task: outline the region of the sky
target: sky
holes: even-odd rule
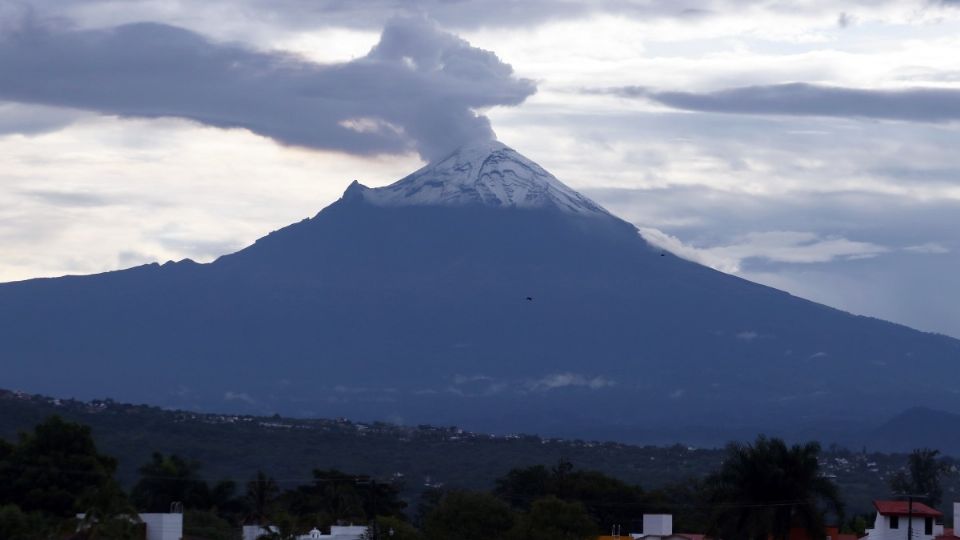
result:
[[[649,241],[691,260],[845,310],[960,338],[960,58],[960,2],[944,0],[844,1],[508,0],[197,0],[0,0],[0,281],[97,272],[184,258],[205,262],[248,245],[268,232],[310,216],[338,198],[354,178],[371,187],[389,184],[467,139],[494,135],[638,228]]]

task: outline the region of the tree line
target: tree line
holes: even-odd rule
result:
[[[90,428],[52,416],[13,442],[0,441],[0,538],[11,540],[75,539],[80,540],[142,538],[143,528],[137,514],[183,508],[185,539],[235,540],[243,524],[273,525],[266,539],[286,540],[313,528],[348,523],[369,525],[369,537],[402,540],[496,540],[589,539],[618,526],[624,533],[638,530],[642,514],[671,513],[676,531],[699,532],[727,540],[785,540],[793,527],[807,530],[812,538],[824,538],[827,523],[840,524],[848,531],[862,534],[870,516],[847,516],[836,486],[819,471],[819,443],[789,445],[780,439],[760,437],[750,444],[729,444],[724,462],[714,474],[650,491],[596,471],[578,470],[568,461],[508,470],[488,492],[429,489],[416,502],[402,499],[402,483],[329,469],[315,468],[308,482],[283,489],[278,481],[261,471],[240,485],[229,479],[213,482],[204,481],[200,462],[155,452],[139,469],[139,478],[128,492],[115,480],[116,460],[97,451]],[[941,503],[940,478],[948,472],[935,450],[921,449],[911,454],[908,468],[891,478],[893,492],[927,494],[930,505]]]

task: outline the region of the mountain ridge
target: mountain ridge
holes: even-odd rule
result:
[[[351,185],[342,197],[315,216],[270,233],[244,249],[205,265],[188,261],[103,274],[0,285],[0,357],[8,360],[7,385],[53,395],[103,396],[175,407],[313,416],[378,418],[402,422],[452,424],[487,432],[534,431],[548,435],[636,440],[648,429],[721,424],[734,430],[744,426],[857,423],[919,405],[957,412],[955,396],[941,381],[957,371],[960,341],[833,309],[687,261],[649,245],[632,225],[604,211],[569,211],[570,198],[507,196],[506,190],[431,192],[431,198],[384,204],[370,193],[402,194],[431,180],[430,171],[469,186],[484,170],[453,155],[382,189]],[[498,171],[515,170],[520,155],[504,146],[492,148]],[[515,180],[505,172],[486,181]]]

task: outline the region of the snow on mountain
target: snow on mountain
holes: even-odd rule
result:
[[[0,362],[5,386],[43,394],[136,401],[169,407],[311,416],[402,419],[405,423],[455,424],[482,431],[539,433],[551,436],[649,441],[651,430],[665,429],[694,443],[722,444],[734,431],[797,434],[800,430],[865,425],[917,405],[960,414],[957,397],[943,381],[957,373],[960,341],[834,310],[670,255],[646,243],[633,227],[570,189],[535,164],[498,142],[474,143],[392,185],[373,190],[354,183],[339,200],[309,218],[275,231],[244,249],[207,264],[148,265],[104,274],[0,284]]]
[[[480,204],[499,207],[532,208],[554,207],[563,211],[583,215],[597,214],[608,215],[607,211],[596,203],[565,185],[547,171],[498,140],[471,142],[440,161],[428,165],[391,185],[380,188],[369,188],[354,181],[344,195],[345,198],[359,196],[373,205],[386,207],[403,206],[454,206]]]

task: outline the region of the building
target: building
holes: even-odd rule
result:
[[[933,540],[944,535],[942,520],[942,513],[920,502],[896,501],[873,501],[877,512],[873,529],[867,529],[865,540],[906,540],[908,532],[912,529],[912,540]]]
[[[367,532],[367,526],[351,525],[342,526],[335,525],[330,527],[330,534],[325,535],[318,528],[314,528],[306,534],[297,537],[298,540],[361,540]],[[273,526],[264,527],[257,525],[248,525],[243,527],[242,532],[242,536],[243,540],[256,540],[262,536],[278,530]]]
[[[642,517],[642,530],[638,532],[632,532],[628,534],[623,534],[619,528],[615,526],[610,536],[600,536],[598,540],[688,540],[704,540],[704,535],[700,534],[674,533],[672,523],[672,514],[644,514]]]
[[[960,503],[956,502],[953,505],[953,529],[944,529],[943,535],[938,536],[936,540],[960,540],[956,533],[958,528],[960,528]]]
[[[137,515],[145,528],[144,536],[144,540],[182,540],[183,534],[183,513],[175,512],[177,513],[141,513]],[[86,514],[77,514],[77,519],[84,520]]]

